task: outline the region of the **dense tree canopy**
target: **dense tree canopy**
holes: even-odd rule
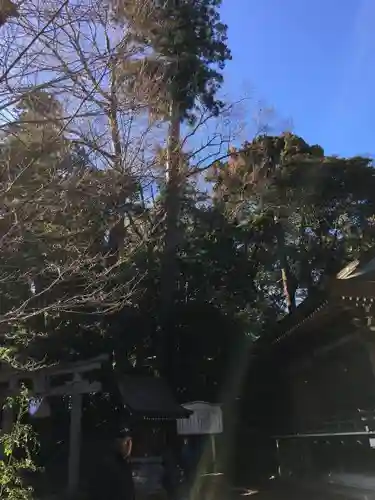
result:
[[[214,200],[227,214],[241,225],[253,227],[254,218],[267,225],[272,249],[272,269],[280,273],[275,282],[282,278],[287,306],[292,310],[295,306],[297,296],[304,297],[324,278],[339,271],[342,266],[364,250],[372,246],[374,241],[374,188],[375,177],[371,159],[361,157],[345,158],[325,156],[321,146],[310,146],[300,137],[290,134],[275,137],[265,136],[244,144],[240,151],[232,150],[228,163],[216,165],[210,177],[214,183]]]
[[[214,398],[226,363],[224,353],[230,357],[231,346],[243,339],[255,339],[284,313],[287,305],[291,310],[327,276],[338,271],[345,263],[374,243],[374,176],[371,162],[365,158],[326,157],[321,147],[310,146],[297,136],[282,135],[275,137],[264,136],[246,144],[238,152],[232,151],[228,162],[214,166],[208,180],[212,185],[212,196],[202,195],[192,186],[185,189],[181,203],[181,232],[178,255],[178,291],[169,322],[176,339],[174,387],[182,394],[198,390]],[[143,367],[159,372],[161,359],[158,331],[161,319],[160,308],[161,233],[158,229],[160,201],[149,207],[138,205],[137,184],[112,170],[97,170],[87,163],[85,153],[65,138],[54,139],[53,117],[47,116],[35,126],[36,102],[58,113],[57,104],[44,93],[31,96],[20,106],[20,113],[8,129],[17,129],[20,133],[4,136],[2,143],[2,192],[3,202],[1,259],[2,263],[2,328],[29,335],[43,332],[42,353],[48,352],[51,358],[95,355],[102,351],[113,352],[126,370]],[[128,224],[119,248],[111,249],[110,232],[122,214],[125,195],[128,214],[138,217],[138,225]],[[152,231],[152,238],[140,245],[141,238]],[[182,377],[179,368],[184,358],[187,364]],[[204,384],[199,378],[199,373],[207,374]],[[202,363],[201,371],[195,369],[196,363]]]
[[[78,360],[107,352],[118,369],[126,372],[161,374],[167,352],[169,360],[168,380],[180,400],[220,400],[229,389],[234,398],[241,382],[232,373],[245,368],[252,343],[271,328],[342,266],[375,243],[375,172],[370,158],[327,156],[322,145],[311,145],[295,134],[259,135],[236,149],[231,147],[224,159],[211,165],[206,180],[185,143],[197,133],[196,122],[206,125],[206,116],[199,117],[198,106],[216,119],[224,108],[218,94],[224,64],[231,57],[226,40],[226,28],[219,19],[220,0],[143,1],[90,1],[90,8],[79,3],[48,0],[48,8],[41,9],[28,0],[4,16],[0,11],[0,109],[3,113],[0,130],[0,360],[29,365],[30,359],[44,362]],[[171,300],[162,302],[168,270],[173,271]],[[86,403],[85,411],[94,414],[103,402],[93,399]],[[188,138],[183,139],[179,126],[185,120]],[[165,138],[166,118],[174,130]],[[161,340],[163,328],[168,331],[169,344]],[[226,140],[220,137],[218,153]],[[175,104],[176,116],[170,111]]]

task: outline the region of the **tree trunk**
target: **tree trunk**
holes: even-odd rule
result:
[[[120,130],[118,120],[117,82],[114,67],[114,60],[112,60],[110,105],[108,112],[108,118],[110,126],[113,150],[114,150],[114,169],[125,174],[125,170],[123,164],[123,160]],[[110,228],[108,241],[109,253],[107,260],[107,265],[112,266],[116,264],[120,258],[120,254],[124,244],[125,234],[125,217],[123,213],[111,228]]]
[[[177,275],[178,271],[177,260],[178,236],[178,227],[180,207],[180,122],[179,105],[172,101],[170,109],[170,121],[168,142],[166,172],[165,216],[165,230],[164,249],[162,259],[161,282],[161,312],[163,328],[162,354],[163,360],[163,370],[169,379],[173,372],[173,362],[175,351],[174,333],[171,325],[169,319],[174,303]]]
[[[290,269],[287,257],[286,250],[285,237],[285,233],[282,221],[278,220],[276,224],[276,233],[279,257],[280,261],[282,282],[283,286],[284,295],[287,307],[289,313],[291,313],[295,310],[296,306],[295,298],[296,290],[296,281]]]

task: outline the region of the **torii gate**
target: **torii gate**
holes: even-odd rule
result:
[[[103,355],[85,361],[43,368],[28,372],[20,370],[16,370],[8,367],[0,371],[0,382],[4,383],[8,383],[8,394],[12,395],[18,392],[19,384],[20,380],[28,379],[32,381],[33,390],[31,395],[37,398],[44,398],[49,396],[64,395],[70,395],[72,400],[69,440],[68,483],[68,490],[69,494],[73,494],[77,490],[79,483],[79,476],[81,432],[82,398],[83,394],[99,392],[101,389],[101,383],[96,381],[91,383],[86,379],[83,378],[83,374],[100,369],[103,363],[108,360],[108,355]],[[11,409],[8,409],[3,412],[3,418],[1,424],[1,430],[5,432],[9,432],[13,424],[14,416]],[[70,380],[61,386],[51,387],[51,378],[66,374],[73,376]]]

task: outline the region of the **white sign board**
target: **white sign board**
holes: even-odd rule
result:
[[[179,435],[195,435],[218,434],[223,433],[223,424],[222,411],[220,405],[216,405],[204,402],[193,402],[191,403],[187,403],[181,406],[193,412],[188,419],[177,419],[177,431]]]

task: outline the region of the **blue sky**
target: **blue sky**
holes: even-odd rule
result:
[[[260,100],[275,108],[277,117],[281,122],[291,120],[293,125],[292,130],[305,138],[308,142],[322,144],[327,154],[349,155],[360,154],[375,155],[375,0],[223,0],[222,20],[229,25],[229,43],[233,56],[225,71],[225,91],[234,99],[246,93],[254,96],[254,102]]]

